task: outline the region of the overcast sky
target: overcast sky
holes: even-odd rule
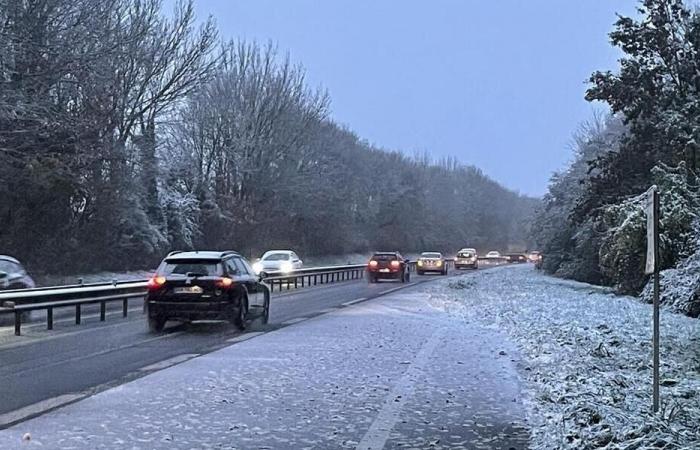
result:
[[[282,52],[288,51],[294,61],[304,64],[310,84],[327,88],[332,98],[332,118],[357,132],[361,137],[381,147],[400,150],[408,154],[426,151],[437,157],[451,155],[465,163],[472,164],[509,188],[531,195],[544,194],[550,174],[571,160],[570,137],[579,123],[590,118],[595,107],[583,100],[588,75],[595,69],[616,69],[619,52],[609,45],[608,35],[617,14],[634,15],[636,1],[489,0],[391,0],[194,0],[199,18],[214,16],[223,37],[276,42]]]

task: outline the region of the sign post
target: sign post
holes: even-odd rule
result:
[[[660,364],[660,351],[659,347],[660,331],[659,321],[660,319],[660,291],[659,268],[659,225],[660,205],[658,187],[652,186],[647,193],[646,218],[647,216],[647,251],[645,271],[646,274],[653,274],[653,412],[659,412],[660,396],[659,390],[660,380],[659,368]]]

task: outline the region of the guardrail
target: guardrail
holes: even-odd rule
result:
[[[356,265],[334,266],[315,268],[306,268],[284,273],[280,272],[267,272],[264,280],[270,287],[272,293],[276,284],[280,292],[286,284],[287,291],[294,288],[337,282],[340,281],[345,281],[363,278],[367,265],[365,264],[360,264]]]
[[[137,280],[106,283],[81,284],[66,286],[0,291],[0,314],[14,314],[15,335],[19,336],[21,332],[22,317],[24,313],[39,310],[47,310],[47,330],[53,329],[53,313],[56,308],[75,307],[75,323],[80,325],[83,305],[100,304],[100,322],[105,320],[107,303],[122,302],[122,316],[126,318],[130,299],[141,299],[145,296],[147,280]],[[300,269],[289,273],[269,272],[263,280],[269,285],[272,292],[276,285],[279,291],[286,285],[287,289],[322,284],[359,279],[363,278],[366,265],[332,266]]]
[[[129,300],[144,298],[146,291],[147,280],[136,280],[132,281],[114,281],[110,283],[102,283],[80,284],[56,287],[47,287],[6,291],[0,291],[0,314],[14,314],[14,332],[18,337],[21,333],[22,317],[24,313],[39,310],[46,310],[47,330],[53,330],[53,313],[56,308],[75,307],[75,323],[80,325],[83,305],[100,304],[99,321],[105,321],[107,303],[122,302],[122,318],[127,316]],[[366,264],[319,267],[299,269],[288,273],[268,272],[264,279],[271,291],[287,289],[361,279],[365,276]],[[478,257],[479,263],[492,262],[496,265],[508,263],[507,258],[488,258]],[[415,261],[410,261],[408,271],[415,272]],[[453,267],[454,260],[447,257],[446,262],[448,267]]]

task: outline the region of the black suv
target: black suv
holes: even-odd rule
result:
[[[369,283],[376,283],[378,279],[396,279],[402,282],[410,282],[410,275],[409,260],[403,258],[399,252],[375,252],[367,265],[368,279]]]
[[[148,293],[146,299],[149,328],[152,332],[161,332],[167,320],[193,321],[198,320],[227,320],[235,324],[239,329],[244,329],[248,318],[260,318],[264,325],[269,321],[270,293],[268,286],[257,276],[247,260],[235,251],[190,251],[170,253],[159,266],[155,274],[148,282]]]

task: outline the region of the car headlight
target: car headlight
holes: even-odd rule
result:
[[[420,268],[423,264],[423,261],[422,260],[418,260],[417,263],[417,264]]]
[[[294,270],[293,265],[291,262],[287,261],[280,263],[280,270],[283,272],[290,272]]]
[[[255,262],[252,267],[256,274],[260,274],[260,271],[261,273],[263,269],[263,265],[259,262]]]
[[[442,264],[442,261],[438,261],[440,260],[436,261],[436,264],[439,268]]]

